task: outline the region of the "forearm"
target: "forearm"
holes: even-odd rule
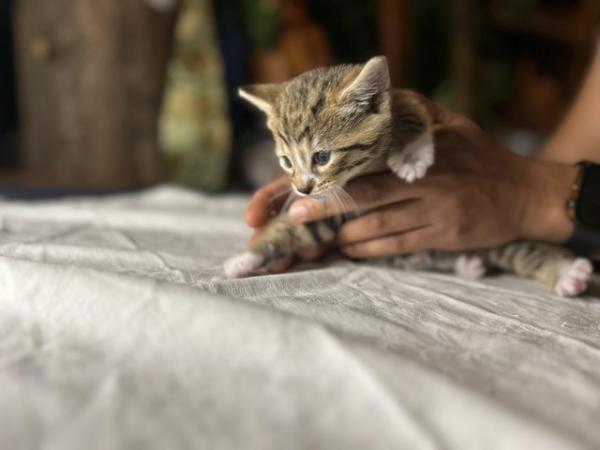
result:
[[[573,165],[551,161],[523,160],[525,176],[529,184],[523,186],[525,198],[523,216],[522,238],[560,243],[568,240],[573,231],[573,223],[568,214],[568,203],[571,198],[573,186],[577,176],[577,168]]]
[[[573,163],[583,160],[600,162],[600,49],[597,49],[590,68],[580,92],[561,126],[539,155],[540,159],[558,161],[568,163]]]

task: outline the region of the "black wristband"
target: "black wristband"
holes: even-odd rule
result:
[[[600,234],[600,164],[595,164],[587,162],[580,163],[582,172],[582,176],[577,201],[576,199],[575,214],[576,222],[590,228]]]
[[[580,173],[574,188],[574,196],[569,202],[569,208],[570,214],[574,222],[574,232],[565,245],[577,254],[588,256],[600,253],[600,165],[585,161],[578,164],[580,168]]]
[[[586,256],[591,254],[600,252],[600,231],[593,229],[581,224],[576,224],[573,233],[565,245],[576,254]]]

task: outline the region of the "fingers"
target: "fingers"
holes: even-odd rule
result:
[[[369,258],[375,258],[398,255],[426,250],[435,247],[432,241],[434,235],[431,230],[431,227],[428,226],[417,229],[385,237],[340,247],[340,251],[348,257],[360,259]]]
[[[297,255],[300,260],[310,261],[314,261],[320,259],[324,255],[326,251],[326,247],[313,247],[300,250]],[[276,261],[270,265],[266,269],[268,273],[279,273],[283,272],[287,270],[296,262],[296,258],[291,257]]]
[[[257,228],[267,223],[274,213],[278,212],[287,197],[285,193],[289,188],[289,182],[288,177],[284,176],[266,185],[255,192],[250,201],[245,213],[245,221],[250,227]]]
[[[291,266],[295,263],[295,259],[291,257],[289,258],[288,258],[276,261],[269,265],[265,270],[269,273],[280,273],[285,271]]]
[[[297,254],[299,258],[303,260],[312,261],[320,259],[326,252],[327,248],[323,246],[317,247],[311,247],[299,250]]]
[[[364,176],[352,181],[346,186],[345,190],[355,202],[353,206],[346,202],[338,202],[334,198],[324,201],[320,201],[308,198],[304,198],[296,201],[292,204],[289,213],[292,219],[298,223],[303,223],[320,219],[341,213],[345,213],[353,210],[366,211],[387,204],[417,198],[420,194],[419,183],[408,184],[393,174],[388,172]]]
[[[327,251],[326,247],[310,247],[308,248],[302,249],[297,252],[297,258],[292,257],[281,260],[275,262],[267,268],[267,271],[271,273],[277,273],[282,272],[288,269],[298,259],[306,261],[314,261],[320,259]]]
[[[423,202],[419,200],[407,200],[372,211],[360,217],[345,224],[341,229],[338,235],[338,243],[341,245],[346,245],[374,239],[404,232],[422,227],[428,224],[429,216],[428,211],[425,210]]]
[[[314,261],[319,259],[326,253],[327,249],[326,247],[310,247],[298,251],[297,256],[300,260],[310,261]],[[266,268],[267,273],[273,273],[271,274],[284,272],[290,268],[298,259],[294,257],[290,257],[283,259],[273,262]]]
[[[249,238],[249,243],[252,243],[256,241],[264,231],[265,227],[261,227],[254,229],[254,231],[250,239]]]

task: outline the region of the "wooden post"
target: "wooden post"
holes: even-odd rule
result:
[[[453,0],[452,4],[454,20],[454,33],[452,43],[452,74],[457,92],[457,102],[456,107],[457,111],[467,115],[472,114],[473,100],[473,85],[474,55],[472,31],[472,20],[474,4],[469,0]]]
[[[19,88],[19,99],[26,171],[39,184],[66,187],[99,188],[116,188],[140,186],[156,181],[161,176],[161,162],[157,144],[157,126],[174,16],[153,10],[142,0],[20,0],[15,3],[16,42]]]
[[[392,85],[397,88],[404,87],[408,76],[408,72],[407,68],[411,44],[411,37],[410,2],[407,0],[378,0],[378,13],[379,33],[382,50],[388,61]]]

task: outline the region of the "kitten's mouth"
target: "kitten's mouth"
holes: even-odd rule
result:
[[[296,189],[294,189],[294,192],[297,196],[302,197],[310,197],[313,195],[309,194],[303,193],[299,191]]]
[[[301,192],[298,189],[294,188],[294,192],[297,196],[302,198],[307,197],[319,201],[323,202],[333,198],[336,191],[336,186],[332,187],[329,187],[322,190],[314,189],[308,194]]]
[[[323,201],[327,199],[327,194],[323,192],[312,192],[309,194],[304,193],[297,191],[299,190],[294,189],[294,193],[297,197],[304,198],[309,198],[314,199],[319,201]]]
[[[328,189],[323,191],[313,192],[308,196],[318,201],[325,201],[331,198],[333,193],[333,189]]]
[[[307,197],[317,199],[321,197],[323,197],[327,195],[327,191],[320,191],[313,189],[308,193],[300,191],[299,189],[294,186],[293,192],[299,197]]]

